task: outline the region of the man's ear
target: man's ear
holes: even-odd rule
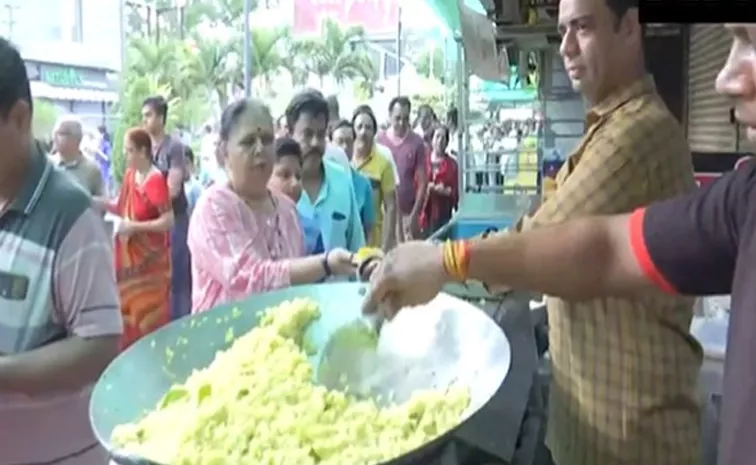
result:
[[[32,115],[30,103],[19,98],[8,113],[8,117],[7,120],[11,122],[18,129],[20,133],[27,133],[31,134],[32,130]]]
[[[627,39],[631,39],[636,35],[642,43],[643,40],[644,30],[639,20],[639,13],[638,8],[629,8],[620,21],[620,31]]]

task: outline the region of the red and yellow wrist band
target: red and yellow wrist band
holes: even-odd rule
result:
[[[463,282],[467,280],[469,268],[470,256],[470,251],[469,242],[465,240],[458,240],[456,241],[446,241],[443,246],[443,262],[446,273],[452,280]]]

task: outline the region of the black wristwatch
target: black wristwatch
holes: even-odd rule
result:
[[[328,262],[328,259],[330,254],[330,250],[325,253],[323,257],[322,262],[323,269],[325,273],[325,278],[327,278],[331,277],[333,273],[331,268]]]

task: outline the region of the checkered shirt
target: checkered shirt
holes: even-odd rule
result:
[[[557,465],[700,465],[700,429],[696,385],[702,358],[702,349],[689,333],[693,309],[693,299],[648,293],[633,299],[607,298],[578,302],[549,298],[548,309],[553,378],[550,397],[547,441]],[[695,187],[691,156],[683,130],[657,94],[652,78],[646,76],[593,108],[586,117],[586,133],[579,145],[557,175],[557,190],[532,217],[522,219],[522,229],[561,222],[578,216],[626,213],[638,207],[685,192]]]

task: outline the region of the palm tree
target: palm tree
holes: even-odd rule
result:
[[[443,50],[439,47],[434,45],[422,51],[417,58],[415,64],[417,72],[421,77],[434,78],[440,77],[442,82],[443,82],[446,70],[444,66],[444,57]]]
[[[158,44],[148,39],[136,37],[129,40],[127,51],[127,75],[156,75],[163,79],[169,79],[177,74],[182,66],[180,60],[180,56],[176,53],[178,44],[170,39]]]
[[[240,51],[235,41],[208,40],[197,37],[190,41],[190,49],[194,57],[192,61],[190,74],[196,78],[196,87],[201,88],[207,88],[210,93],[215,95],[221,108],[225,107],[228,103],[230,86],[234,83],[239,73],[239,64],[241,60],[239,56]]]
[[[256,29],[251,32],[251,41],[250,46],[252,61],[252,66],[251,73],[254,78],[260,78],[261,82],[270,93],[270,88],[271,78],[280,71],[287,68],[287,63],[286,54],[290,52],[287,49],[290,42],[290,29],[283,27],[277,27],[270,29]]]
[[[319,78],[322,88],[326,76],[330,76],[335,82],[339,84],[348,79],[362,79],[366,81],[374,81],[376,72],[375,67],[365,50],[359,46],[366,40],[363,27],[349,27],[343,30],[338,23],[332,19],[328,18],[323,23],[321,37],[317,39],[304,39],[293,44],[292,51],[301,58],[305,69]]]
[[[213,85],[217,81],[209,81],[198,54],[188,43],[173,39],[157,44],[141,38],[134,38],[128,42],[127,69],[124,75],[125,92],[129,95],[138,95],[150,87],[162,89],[161,95],[176,100],[179,104],[169,112],[179,118],[185,124],[191,124],[205,117],[210,107],[208,98],[214,89]],[[134,104],[142,105],[140,100]],[[142,95],[143,99],[149,95]]]

